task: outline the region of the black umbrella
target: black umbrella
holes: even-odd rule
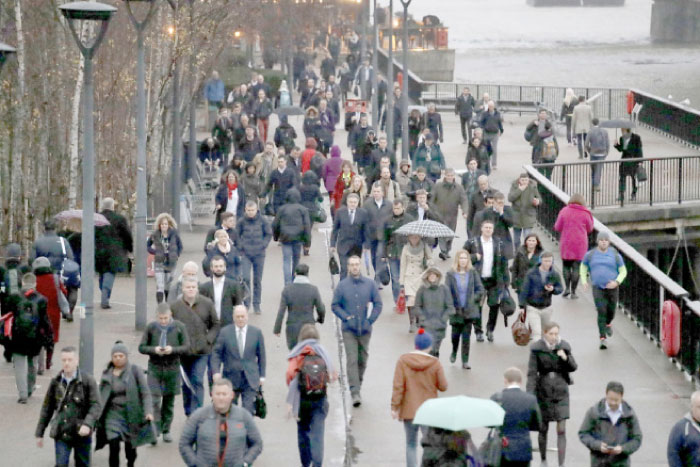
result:
[[[607,120],[609,121],[604,121],[600,123],[600,128],[625,128],[629,129],[636,128],[636,122],[629,120]]]

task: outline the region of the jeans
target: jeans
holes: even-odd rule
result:
[[[579,156],[580,159],[584,157],[584,148],[583,146],[587,136],[587,133],[578,133],[576,134],[577,140],[577,144]]]
[[[492,168],[496,168],[498,166],[497,161],[497,153],[498,141],[500,136],[500,132],[484,132],[483,134],[485,143],[490,144],[492,153],[490,159],[490,164]]]
[[[352,395],[359,394],[367,364],[369,343],[371,338],[371,333],[360,336],[350,332],[343,332],[343,337],[346,354],[346,368],[350,390]]]
[[[297,424],[298,445],[301,462],[302,467],[318,467],[322,466],[324,451],[324,427],[329,408],[327,397],[325,396],[317,400],[309,400],[302,398],[300,402],[299,417]]]
[[[293,282],[294,275],[294,271],[299,262],[300,258],[302,243],[298,241],[286,243],[282,243],[283,263],[283,268],[284,284],[287,285]]]
[[[114,285],[115,279],[115,273],[111,272],[105,272],[99,275],[99,287],[101,291],[101,305],[105,306],[109,305],[109,300],[111,296],[111,292]]]
[[[602,289],[592,284],[594,302],[598,313],[597,321],[600,338],[606,337],[607,333],[607,326],[610,325],[614,318],[617,306],[619,294],[619,287],[612,289]]]
[[[182,385],[184,414],[189,417],[190,414],[203,405],[204,401],[204,386],[203,388],[205,374],[207,367],[208,355],[185,356],[181,357],[181,365],[186,375],[189,380],[193,390],[190,390],[183,377]]]
[[[399,281],[400,275],[400,258],[389,258],[388,261],[389,269],[391,278],[392,290],[394,301],[396,303],[398,299],[400,292],[400,285]]]
[[[513,227],[514,246],[516,248],[522,244],[527,236],[529,235],[532,229],[530,228],[525,228]]]
[[[120,438],[116,438],[109,441],[109,467],[120,467],[120,445],[121,441]],[[136,448],[128,441],[124,441],[125,452],[125,456],[127,460],[127,466],[130,467],[134,466],[137,455]]]
[[[551,306],[543,308],[538,308],[528,305],[526,314],[527,316],[527,322],[531,330],[531,339],[533,343],[541,339],[542,335],[542,331],[545,324],[551,320],[553,310]]]
[[[92,444],[92,437],[87,435],[84,439],[76,441],[72,443],[68,443],[59,440],[55,440],[55,457],[56,467],[69,467],[71,450],[75,451],[74,452],[75,467],[90,467]]]
[[[603,164],[591,164],[592,179],[592,183],[593,187],[600,187],[600,182],[603,166]],[[591,162],[600,161],[605,160],[606,156],[604,155],[595,155],[591,154],[590,157]]]
[[[417,454],[418,434],[419,428],[423,437],[426,435],[427,427],[423,425],[414,425],[412,420],[403,420],[406,437],[406,463],[407,467],[417,467]]]
[[[468,363],[469,359],[471,333],[472,327],[476,328],[478,320],[469,319],[465,319],[463,324],[451,324],[451,333],[452,353],[456,354],[461,340],[462,345],[461,350],[461,359],[462,363]]]
[[[241,266],[243,278],[248,287],[251,292],[253,305],[257,307],[261,304],[261,284],[265,259],[265,255],[263,254],[252,256],[248,256],[242,253],[241,258]],[[251,273],[251,267],[253,274],[253,285],[252,288],[250,279]],[[245,303],[246,307],[250,306],[250,303]]]
[[[36,372],[35,357],[13,353],[12,358],[14,369],[16,384],[20,399],[27,399],[33,391],[36,379]]]
[[[378,257],[378,255],[381,254],[380,248],[381,242],[378,240],[371,240],[370,243],[371,261],[375,276],[374,280],[377,284],[381,283],[376,275],[377,269],[377,262],[381,260]]]
[[[471,143],[471,133],[470,124],[471,118],[460,116],[460,125],[462,136],[464,141],[469,141],[467,142]]]

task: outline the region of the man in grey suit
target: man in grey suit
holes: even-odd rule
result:
[[[363,251],[370,249],[371,232],[369,215],[364,208],[358,207],[359,203],[359,195],[352,193],[347,196],[347,207],[340,208],[336,213],[331,236],[331,254],[338,253],[341,271],[340,276],[341,281],[347,274],[347,259],[354,255],[361,256]]]
[[[220,331],[212,353],[212,366],[214,370],[214,382],[223,377],[232,382],[235,394],[234,404],[237,404],[238,398],[242,396],[242,406],[252,414],[254,413],[254,403],[256,394],[264,382],[266,363],[264,340],[262,332],[259,328],[248,325],[248,309],[243,305],[238,305],[233,309],[234,324],[227,326]]]
[[[383,255],[383,228],[386,222],[393,214],[392,208],[392,204],[384,199],[384,192],[380,185],[373,185],[371,193],[371,197],[365,202],[364,209],[368,212],[370,220],[369,226],[370,238],[370,246],[372,263],[375,273],[375,281],[380,289],[382,288],[381,284],[376,274],[378,262]]]
[[[286,341],[290,350],[297,344],[299,332],[304,324],[314,324],[314,307],[317,314],[316,322],[323,324],[325,316],[325,307],[317,287],[311,284],[308,277],[309,273],[309,266],[305,264],[299,264],[295,271],[295,280],[283,289],[276,321],[273,332],[279,338],[285,313],[289,313],[286,323]]]

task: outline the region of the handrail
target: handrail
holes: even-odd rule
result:
[[[608,234],[610,238],[610,242],[615,248],[633,261],[645,272],[675,297],[682,299],[690,296],[689,292],[682,287],[660,270],[651,262],[602,223],[593,216],[594,222],[594,229],[599,232],[604,232]],[[557,187],[532,165],[523,166],[530,176],[543,186],[564,203],[568,203],[570,196]],[[698,316],[700,316],[700,305],[697,309]]]
[[[691,155],[665,155],[653,157],[628,159],[609,159],[598,161],[578,161],[558,163],[545,163],[531,164],[535,167],[546,167],[569,166],[599,164],[621,162],[639,162],[650,161],[654,162],[663,159],[679,159],[700,158],[700,154],[695,154]]]
[[[643,96],[663,103],[669,106],[674,107],[685,112],[692,113],[700,117],[700,111],[694,108],[689,106],[685,106],[679,103],[675,102],[663,97],[655,95],[649,93],[635,88],[630,89],[634,94],[638,94]]]
[[[573,86],[569,84],[565,85],[535,84],[512,83],[507,82],[491,83],[477,83],[481,86],[519,86],[537,88],[557,88],[588,89],[621,91],[627,92],[628,88],[614,88],[603,86],[591,86],[589,85]],[[424,81],[423,83],[427,85],[440,84],[453,84],[459,86],[476,84],[475,82],[455,81],[451,82],[433,81]]]

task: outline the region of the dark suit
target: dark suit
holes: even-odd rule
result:
[[[501,466],[527,466],[532,458],[532,446],[529,431],[539,431],[541,419],[536,397],[518,388],[508,388],[490,398],[500,403],[505,412],[505,416],[500,433],[508,439],[508,445],[502,448],[502,459]]]
[[[514,246],[510,229],[513,225],[514,215],[512,208],[505,205],[503,214],[499,214],[495,209],[489,208],[485,208],[475,214],[474,219],[474,224],[471,233],[472,237],[481,235],[481,223],[486,220],[491,220],[494,224],[493,238],[497,238],[503,242],[503,252],[507,260],[514,259]]]
[[[486,197],[486,192],[482,192],[478,191],[478,183],[477,185],[477,191],[473,193],[470,198],[469,211],[467,218],[467,232],[470,237],[473,235],[471,234],[474,224],[474,218],[477,212],[482,211],[485,207]]]
[[[250,325],[246,326],[244,349],[242,358],[239,352],[237,334],[237,326],[233,324],[222,329],[216,341],[212,354],[212,365],[215,372],[221,371],[223,377],[228,379],[232,382],[236,396],[233,403],[237,403],[238,397],[242,394],[242,406],[252,414],[254,413],[254,402],[256,393],[260,385],[260,379],[265,377],[266,358],[263,334],[260,329]],[[223,363],[223,370],[219,369]]]
[[[358,207],[355,211],[354,222],[351,223],[349,211],[347,207],[342,207],[336,211],[331,238],[331,246],[336,248],[340,262],[341,272],[341,280],[347,275],[347,258],[353,255],[362,256],[362,249],[370,249],[371,234],[370,217],[367,211],[363,208]]]
[[[280,333],[285,313],[289,312],[286,323],[286,337],[287,345],[290,350],[297,344],[298,339],[298,335],[303,325],[309,323],[314,325],[314,308],[316,309],[317,317],[316,321],[322,324],[325,318],[325,307],[317,287],[309,283],[305,276],[298,275],[294,282],[288,285],[283,289],[281,297],[277,316],[273,331],[274,335]],[[307,280],[299,279],[303,277]]]
[[[220,306],[219,320],[222,328],[233,323],[233,308],[243,302],[243,295],[238,285],[234,280],[225,277]],[[199,290],[200,294],[215,302],[213,279],[199,284]]]
[[[373,197],[370,196],[364,203],[363,208],[368,212],[370,219],[370,245],[372,264],[376,274],[378,258],[384,256],[383,251],[383,228],[388,219],[392,217],[393,213],[392,203],[383,198],[381,208],[378,207]],[[380,281],[375,278],[376,283]]]
[[[503,289],[507,289],[509,284],[508,262],[503,252],[503,242],[494,236],[493,238],[493,259],[492,272],[490,277],[484,278],[482,274],[483,260],[483,248],[481,236],[471,237],[464,245],[463,249],[467,250],[470,254],[473,266],[478,272],[482,280],[489,309],[489,314],[487,326],[487,331],[493,332],[497,320],[500,303],[500,293]],[[479,326],[475,326],[475,330],[478,335],[482,333],[481,319],[478,320]],[[478,253],[479,259],[476,258]]]
[[[624,148],[622,136],[620,137],[618,143],[614,145],[615,149],[621,152],[621,159],[626,159],[643,158],[642,142],[640,136],[634,133],[632,133],[626,149]],[[633,186],[632,196],[636,196],[637,188],[636,170],[640,162],[621,162],[619,170],[619,191],[622,198],[626,190],[626,181],[627,177],[631,177]]]

